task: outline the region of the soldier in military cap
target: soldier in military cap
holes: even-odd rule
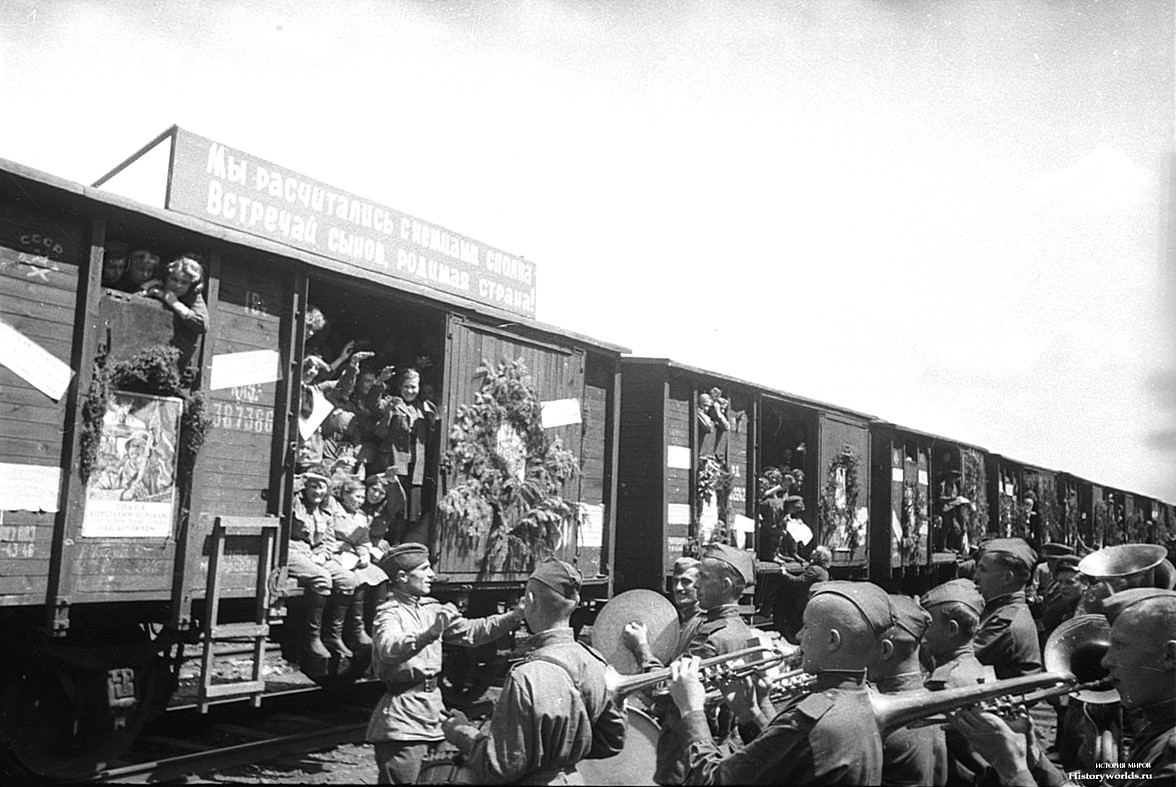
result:
[[[1141,711],[1146,723],[1116,767],[1113,763],[1097,770],[1104,784],[1176,784],[1176,591],[1153,588],[1134,588],[1112,594],[1102,604],[1111,625],[1111,644],[1102,662],[1117,686],[1123,708]],[[997,715],[965,708],[953,713],[952,726],[971,739],[982,755],[992,763],[1004,785],[1047,784],[1041,769],[1045,759],[1033,743],[1033,730],[1015,730]]]
[[[924,636],[924,655],[929,656],[932,670],[924,685],[931,691],[973,686],[978,683],[996,681],[993,667],[982,665],[975,655],[973,642],[985,604],[984,599],[971,580],[955,579],[934,587],[921,597],[920,604],[932,617]],[[954,784],[975,784],[989,769],[987,763],[975,756],[969,742],[957,732],[949,729],[945,734],[948,757],[948,782]]]
[[[578,603],[582,580],[579,571],[563,561],[549,560],[538,565],[526,584],[525,616],[532,635],[525,660],[510,670],[488,726],[479,732],[460,711],[454,711],[444,724],[445,735],[465,756],[479,783],[517,783],[546,784],[567,783],[576,772],[576,764],[584,759],[600,759],[614,756],[623,748],[626,729],[625,711],[610,698],[605,681],[606,660],[595,650],[575,640],[569,620]]]
[[[913,599],[907,596],[891,594],[890,599],[896,622],[876,640],[867,671],[868,678],[881,694],[926,694],[920,663],[920,644],[931,621],[930,615]],[[901,727],[890,734],[883,740],[883,766],[881,784],[885,786],[945,785],[947,780],[947,752],[943,730],[938,727]]]
[[[679,635],[671,660],[680,656],[693,641],[705,617],[698,601],[697,584],[700,562],[694,558],[683,556],[675,561],[672,572],[672,600],[679,619]],[[632,621],[623,626],[621,640],[634,656],[643,671],[650,671],[665,666],[653,653],[648,638],[647,626],[641,621]]]
[[[686,655],[709,658],[746,648],[749,641],[765,635],[750,626],[741,618],[738,603],[746,587],[754,581],[754,559],[752,553],[726,544],[713,543],[704,547],[698,571],[697,590],[698,602],[704,617],[693,638],[682,652]],[[654,779],[658,785],[681,785],[686,775],[680,753],[682,745],[679,729],[680,716],[672,706],[667,713],[657,745],[657,764]],[[727,708],[721,707],[712,710],[710,721],[715,739],[734,746],[734,740],[728,741],[734,731],[733,716]]]
[[[986,602],[974,644],[976,655],[980,662],[992,666],[999,680],[1041,672],[1042,661],[1036,626],[1027,603],[1025,589],[1036,561],[1036,552],[1021,538],[997,538],[984,543],[973,580]]]
[[[814,586],[801,633],[802,667],[818,678],[813,694],[791,700],[744,749],[725,756],[712,739],[703,712],[706,690],[698,679],[698,658],[682,659],[671,665],[671,693],[683,716],[684,745],[681,751],[690,784],[733,784],[842,785],[879,784],[882,773],[882,745],[866,685],[866,669],[875,640],[896,622],[890,600],[882,587],[866,582],[829,581]],[[747,692],[733,692],[738,720],[757,725],[771,708],[754,705]]]
[[[474,646],[489,642],[516,629],[524,621],[521,608],[481,619],[466,619],[454,607],[429,597],[435,575],[431,567],[427,546],[417,543],[402,543],[389,549],[379,564],[390,577],[392,587],[389,597],[377,610],[373,628],[372,671],[385,684],[385,693],[374,710],[367,729],[367,740],[374,744],[379,784],[414,784],[418,779],[422,759],[443,742],[442,722],[443,702],[437,682],[442,666],[442,642]]]

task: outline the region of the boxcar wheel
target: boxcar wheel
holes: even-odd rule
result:
[[[150,659],[137,667],[117,667],[113,670],[103,671],[63,663],[55,658],[26,659],[5,691],[3,722],[8,745],[7,755],[20,768],[42,779],[81,779],[92,775],[125,753],[159,705],[165,702],[170,680],[169,664],[164,657]],[[133,686],[128,679],[133,674]]]

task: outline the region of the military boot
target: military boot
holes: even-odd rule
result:
[[[356,590],[347,611],[344,628],[344,640],[348,647],[355,651],[365,651],[371,647],[372,641],[365,629],[365,619],[367,587],[360,585]]]
[[[331,653],[338,656],[342,659],[350,659],[354,655],[343,642],[342,636],[344,619],[351,607],[352,596],[346,596],[334,593],[331,597],[329,607],[324,617],[324,630],[322,638],[322,642]]]
[[[328,597],[308,590],[302,595],[306,618],[301,640],[301,662],[304,672],[313,673],[324,669],[331,656],[321,639],[324,608]]]

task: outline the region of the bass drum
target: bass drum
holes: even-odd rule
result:
[[[627,711],[627,730],[623,750],[613,757],[605,759],[582,760],[576,768],[586,785],[654,785],[654,773],[656,761],[656,748],[661,729],[659,724],[644,711],[630,707]]]

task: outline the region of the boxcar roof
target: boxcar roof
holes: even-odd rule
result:
[[[519,326],[529,330],[560,337],[596,349],[615,354],[630,352],[628,348],[593,338],[457,296],[435,290],[398,278],[379,274],[208,221],[148,205],[96,188],[77,183],[0,157],[0,171],[40,186],[107,208],[138,213],[179,228],[205,235],[233,245],[256,249],[268,254],[294,259],[314,267],[380,283],[440,304],[457,308],[503,321],[500,327]]]
[[[875,421],[879,420],[874,416],[847,408],[811,399],[724,374],[681,363],[668,358],[633,356],[623,356],[621,360],[623,365],[658,367],[721,380],[795,403],[819,409],[853,416],[866,421]]]
[[[980,451],[986,454],[991,453],[989,450],[981,446],[956,439],[933,433],[928,432],[881,419],[876,419],[876,423],[880,426],[911,434],[938,442],[944,442]]]

